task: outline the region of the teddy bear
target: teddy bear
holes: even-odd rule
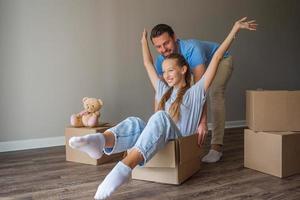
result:
[[[100,111],[103,105],[103,101],[100,99],[85,97],[82,100],[84,110],[79,113],[71,115],[70,122],[73,127],[95,127],[99,125]]]

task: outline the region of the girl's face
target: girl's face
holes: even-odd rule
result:
[[[163,63],[162,62],[163,72],[163,77],[167,84],[171,87],[177,87],[175,88],[183,87],[185,84],[185,74],[187,70],[187,68],[186,66],[180,67],[177,65],[177,63],[175,59],[165,59]]]

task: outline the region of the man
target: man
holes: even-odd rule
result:
[[[152,29],[150,38],[154,46],[160,55],[156,59],[155,66],[157,72],[161,77],[163,73],[162,68],[162,63],[166,56],[176,52],[182,54],[189,64],[194,78],[194,82],[200,80],[206,69],[212,57],[219,45],[216,43],[191,39],[192,40],[183,40],[177,39],[175,34],[172,28],[165,24],[158,24]],[[212,133],[211,148],[208,154],[202,158],[203,162],[213,163],[219,161],[222,156],[222,150],[224,133],[225,123],[225,101],[224,94],[227,83],[231,75],[233,68],[231,55],[230,57],[227,52],[220,64],[214,81],[211,86],[208,96],[212,120]],[[204,111],[201,117],[198,129],[198,144],[202,145],[208,131],[207,124],[207,105],[205,105]]]

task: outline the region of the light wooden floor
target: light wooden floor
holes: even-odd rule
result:
[[[283,179],[278,178],[252,170],[243,167],[243,129],[226,129],[224,155],[220,163],[212,164],[203,164],[200,171],[180,186],[176,186],[133,180],[129,183],[123,186],[113,195],[111,199],[145,199],[149,200],[160,199],[184,200],[197,199],[276,199],[300,200],[300,175],[296,175]],[[48,199],[54,200],[59,199],[77,199],[93,199],[94,194],[98,185],[113,167],[115,163],[107,164],[100,166],[94,166],[75,163],[65,161],[65,151],[63,146],[40,149],[0,153],[0,200],[11,199],[37,199],[41,200]],[[208,138],[206,148],[208,150]]]

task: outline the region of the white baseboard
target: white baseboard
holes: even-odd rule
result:
[[[237,128],[246,127],[246,121],[244,120],[240,120],[236,121],[229,121],[225,123],[225,128]]]
[[[226,121],[225,124],[225,128],[235,128],[246,127],[246,121],[244,120],[239,120],[235,121]],[[211,130],[212,128],[212,123],[208,123],[208,129]]]
[[[22,150],[41,148],[66,145],[65,144],[65,138],[64,136],[60,136],[58,137],[38,138],[38,139],[18,140],[14,141],[0,142],[0,152],[4,152]],[[225,124],[225,128],[233,128],[243,127],[247,126],[245,120],[240,120],[238,121],[227,121]],[[207,128],[211,129],[211,123],[209,123]]]
[[[14,141],[0,142],[0,152],[4,152],[22,150],[32,149],[41,148],[57,146],[60,146],[65,145],[65,138],[64,136],[60,136],[58,137],[38,138],[38,139],[18,140]]]

